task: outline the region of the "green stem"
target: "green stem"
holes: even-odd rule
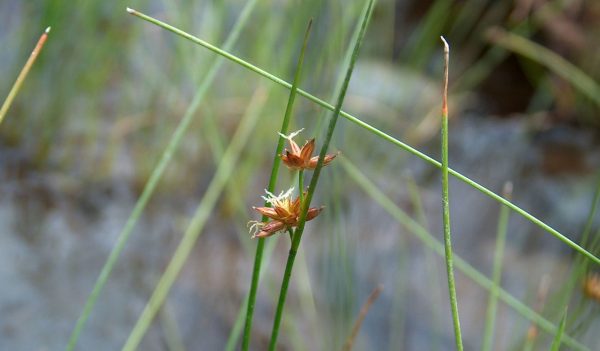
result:
[[[458,310],[456,291],[453,268],[453,257],[451,241],[450,219],[449,200],[448,167],[448,117],[447,98],[448,76],[449,54],[449,48],[447,43],[443,37],[442,38],[444,45],[444,55],[445,59],[444,72],[444,84],[442,114],[442,198],[445,253],[449,293],[454,330],[456,347],[458,351],[462,351],[463,347]]]
[[[246,315],[244,331],[242,342],[242,350],[247,351],[249,347],[253,316],[255,305],[264,248],[264,238],[259,238],[257,245],[249,294]],[[297,93],[297,87],[300,83],[302,67],[309,36],[312,25],[312,20],[310,20],[306,30],[302,46],[288,100],[281,128],[279,133],[284,135],[288,133],[289,122],[290,122],[294,104]],[[270,176],[268,188],[269,192],[274,192],[277,181],[278,172],[281,162],[280,155],[283,149],[285,139],[280,135],[273,159],[273,165]],[[264,215],[261,220],[265,222],[268,218]],[[290,230],[290,239],[293,239],[293,234]],[[266,201],[264,206],[271,206]]]
[[[448,167],[448,173],[463,182],[496,201],[503,204],[540,228],[549,233],[593,262],[600,265],[600,259],[581,247],[566,236],[548,225],[526,211],[464,175]],[[131,13],[138,17],[172,32],[208,49],[219,55],[220,55],[290,90],[292,85],[284,80],[238,57],[203,40],[193,36],[179,29],[156,19],[136,11]],[[441,163],[429,156],[403,142],[344,111],[340,111],[340,115],[351,122],[413,155],[418,157],[436,167],[441,168]],[[324,108],[334,111],[335,107],[327,102],[303,90],[298,89],[297,93],[302,96]]]
[[[493,342],[495,321],[497,308],[498,293],[501,282],[502,268],[502,259],[504,255],[504,251],[507,231],[507,227],[509,216],[509,211],[506,206],[502,206],[500,210],[500,214],[498,222],[493,269],[493,277],[492,275],[493,285],[490,292],[486,314],[486,319],[484,337],[482,351],[491,351]],[[512,191],[512,183],[506,183],[504,189],[504,197],[510,200]]]
[[[36,60],[46,41],[51,28],[49,26],[38,40],[38,41],[18,76],[9,93],[7,97],[3,103],[0,109],[0,124],[3,120],[14,99],[18,93],[30,70]]]
[[[274,351],[276,347],[279,330],[293,266],[301,240],[306,221],[306,216],[315,190],[318,182],[324,159],[334,132],[337,120],[340,114],[342,105],[346,94],[349,83],[360,48],[374,5],[374,0],[370,0],[364,11],[359,35],[355,43],[351,60],[347,69],[345,77],[336,105],[335,109],[330,121],[325,139],[320,151],[319,158],[310,183],[306,197],[302,205],[302,209],[298,225],[295,231],[291,247],[289,252],[279,297],[270,341],[269,350]]]
[[[144,187],[142,194],[138,199],[107,260],[102,269],[86,302],[82,312],[70,337],[66,350],[73,351],[81,333],[97,301],[99,295],[107,281],[138,220],[155,190],[173,155],[180,145],[184,135],[192,121],[194,116],[208,89],[214,80],[223,60],[216,59],[211,66],[188,108],[173,134],[158,163]],[[224,44],[224,48],[231,49],[237,40],[242,29],[248,21],[250,15],[258,0],[252,0],[247,3],[238,20]]]

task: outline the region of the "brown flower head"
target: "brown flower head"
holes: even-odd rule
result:
[[[293,187],[286,192],[281,192],[278,197],[266,190],[267,196],[262,196],[265,201],[272,205],[272,207],[252,207],[257,211],[263,215],[271,219],[271,221],[265,222],[261,222],[253,221],[249,222],[250,226],[250,231],[253,235],[252,237],[264,238],[297,226],[299,221],[302,207],[299,196],[293,201],[291,196],[293,191]],[[322,208],[309,208],[306,219],[308,221],[312,220],[321,212]]]
[[[297,130],[299,131],[294,132],[287,136],[280,133],[280,136],[288,140],[291,151],[285,150],[280,156],[285,165],[290,169],[294,170],[315,169],[317,165],[319,156],[311,157],[315,148],[315,138],[307,140],[302,148],[292,139],[299,134],[303,129]],[[323,163],[324,166],[330,163],[338,154],[326,154]]]
[[[583,289],[586,296],[599,302],[600,302],[600,274],[590,274],[584,279]]]

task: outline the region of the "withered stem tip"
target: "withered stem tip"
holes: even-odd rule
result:
[[[449,45],[445,38],[442,36],[440,36],[441,39],[444,44],[444,52],[447,53],[449,52]]]
[[[126,11],[131,14],[132,14],[136,11],[131,8],[127,7],[126,7]]]
[[[51,28],[50,26],[46,28],[45,33],[48,34],[50,32]]]

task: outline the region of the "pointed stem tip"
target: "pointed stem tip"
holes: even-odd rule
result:
[[[445,38],[442,36],[440,36],[441,39],[444,44],[444,51],[445,53],[449,53],[449,45]]]
[[[46,28],[45,33],[48,34],[50,32],[51,28],[50,26]]]

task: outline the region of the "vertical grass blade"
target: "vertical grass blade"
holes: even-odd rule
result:
[[[212,212],[214,207],[232,172],[241,152],[257,122],[263,105],[266,99],[266,92],[260,88],[253,98],[251,104],[240,123],[225,154],[214,175],[188,226],[182,239],[166,269],[127,340],[122,351],[131,351],[136,350],[158,311],[162,306],[171,288],[188,258],[196,242]]]
[[[253,314],[256,300],[256,295],[260,276],[261,266],[265,242],[265,238],[259,238],[258,240],[254,262],[251,284],[247,304],[244,332],[242,340],[242,350],[247,351],[249,347],[252,327]],[[286,135],[288,132],[289,122],[290,122],[298,86],[300,82],[302,67],[305,53],[312,24],[311,19],[306,30],[293,81],[288,100],[280,132],[280,134]],[[273,159],[273,166],[271,172],[268,188],[268,192],[274,192],[277,181],[278,172],[281,162],[279,155],[283,151],[284,138],[280,135]],[[261,222],[267,221],[267,217],[263,216]],[[265,202],[265,207],[271,203]],[[300,188],[300,194],[302,194],[302,189]]]
[[[184,135],[191,123],[196,112],[208,89],[214,80],[223,60],[218,58],[213,63],[195,95],[193,100],[173,134],[158,163],[145,185],[142,193],[137,201],[104,265],[84,306],[83,310],[69,339],[66,350],[70,351],[74,349],[82,331],[95,305],[99,295],[106,283],[138,220],[154,192],[173,155],[180,145]],[[245,6],[232,31],[224,43],[224,47],[232,48],[239,36],[258,0],[250,0]],[[128,13],[135,14],[135,11],[128,8]]]
[[[18,76],[9,93],[2,105],[0,109],[0,125],[4,118],[14,99],[18,93],[24,81],[42,49],[44,45],[47,40],[51,27],[47,27],[47,29],[42,34],[39,39],[21,71]]]
[[[567,315],[567,311],[566,308],[562,318],[557,332],[553,340],[551,347],[551,351],[559,351],[561,345],[566,323]]]
[[[504,251],[507,231],[507,226],[509,218],[509,210],[506,206],[502,206],[500,210],[500,214],[498,222],[494,257],[492,281],[494,282],[489,296],[488,305],[486,312],[486,319],[484,337],[482,351],[491,351],[493,347],[494,329],[497,309],[498,291],[501,283],[502,267],[502,259],[504,255]],[[507,182],[504,187],[503,194],[506,199],[510,200],[512,196],[512,183]]]
[[[494,200],[507,206],[513,211],[558,239],[596,264],[600,266],[600,259],[574,242],[565,235],[548,225],[525,210],[459,172],[449,168],[448,170],[449,174]],[[212,51],[217,54],[270,80],[288,89],[292,89],[290,83],[232,54],[226,50],[217,47],[205,41],[168,24],[136,11],[133,14],[140,18],[170,31]],[[344,111],[340,111],[340,116],[384,140],[429,163],[437,168],[441,168],[441,163],[433,158],[403,142],[350,114]],[[320,106],[331,111],[335,111],[335,106],[299,88],[297,93]]]
[[[374,0],[369,0],[369,5],[364,11],[359,35],[354,45],[353,52],[335,108],[328,127],[326,136],[320,151],[318,162],[313,174],[306,197],[303,203],[298,225],[295,231],[290,249],[278,300],[269,347],[269,351],[274,351],[276,347],[280,324],[282,317],[293,266],[295,259],[301,240],[306,221],[306,216],[323,166],[323,162],[333,135],[352,74],[369,21],[371,17],[374,5]]]
[[[441,36],[444,46],[444,81],[442,109],[442,160],[441,164],[442,170],[442,196],[443,218],[443,223],[445,250],[446,264],[448,280],[448,286],[455,337],[456,347],[458,351],[462,351],[463,348],[458,309],[453,268],[453,257],[451,241],[449,202],[448,159],[448,113],[447,100],[449,57],[449,46],[445,39]]]

